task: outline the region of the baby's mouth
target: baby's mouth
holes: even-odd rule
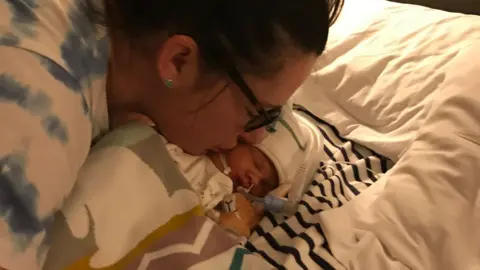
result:
[[[241,186],[245,188],[246,188],[250,187],[244,183],[243,179],[240,177],[236,176],[232,176],[229,178],[231,178],[233,182],[234,190],[235,190],[239,187]]]
[[[249,180],[247,177],[240,177],[238,182],[239,182],[241,186],[247,189],[251,186],[252,182],[251,184],[250,178]]]

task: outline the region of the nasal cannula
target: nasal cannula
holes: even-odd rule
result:
[[[250,201],[261,204],[265,207],[265,210],[274,213],[279,214],[283,214],[288,216],[292,215],[297,211],[298,205],[307,189],[310,185],[313,180],[313,176],[311,177],[299,177],[307,172],[304,165],[302,165],[295,178],[298,181],[294,181],[292,186],[288,194],[288,199],[286,198],[276,196],[269,194],[264,197],[257,197],[249,193],[252,186],[247,189],[239,186],[238,191]],[[332,165],[354,165],[353,163],[347,162],[332,162]],[[379,177],[381,175],[374,171],[367,168],[367,170],[373,173],[375,177]],[[331,165],[324,165],[320,168],[324,169],[327,167],[331,167]],[[299,180],[301,179],[306,179],[303,181]]]
[[[283,198],[268,194],[264,198],[260,197],[257,197],[253,195],[248,193],[248,190],[242,187],[239,187],[238,190],[241,193],[250,201],[264,205],[266,211],[279,214],[284,214],[288,215],[294,213],[296,209],[296,205],[284,198]]]
[[[296,175],[295,179],[306,179],[303,181],[293,181],[293,184],[288,194],[288,199],[286,198],[275,196],[271,194],[266,195],[264,198],[255,196],[249,193],[251,186],[247,189],[240,186],[237,190],[249,200],[256,203],[262,204],[265,208],[265,210],[276,214],[281,214],[289,216],[294,214],[297,210],[298,204],[306,190],[313,180],[313,177],[303,177],[306,172],[305,164],[302,165]]]

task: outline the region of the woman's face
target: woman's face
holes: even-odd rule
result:
[[[239,87],[226,76],[214,74],[206,74],[201,67],[201,62],[195,42],[187,37],[175,36],[164,43],[158,53],[156,64],[156,74],[141,68],[130,67],[130,71],[137,74],[137,87],[143,96],[139,102],[141,112],[147,115],[155,124],[159,130],[170,142],[178,145],[186,151],[192,154],[202,154],[209,150],[220,151],[230,149],[237,145],[239,138],[251,143],[259,142],[263,138],[264,128],[248,133],[244,133],[244,127],[251,118],[251,113],[256,111]],[[272,106],[283,105],[308,76],[316,58],[315,55],[299,55],[294,59],[286,60],[281,70],[267,79],[244,75],[245,81],[263,107],[267,108]],[[164,82],[171,79],[172,83],[170,88],[166,87]]]
[[[266,130],[262,128],[253,132],[245,133],[244,128],[246,124],[250,119],[251,111],[256,112],[255,109],[242,92],[239,87],[229,80],[229,78],[219,80],[218,84],[213,87],[209,94],[204,95],[209,97],[197,100],[199,105],[203,104],[207,101],[213,99],[213,101],[190,117],[184,116],[186,119],[190,119],[191,126],[180,126],[177,131],[172,131],[171,137],[179,144],[184,145],[184,149],[193,153],[199,154],[206,150],[215,150],[220,151],[230,149],[237,145],[239,138],[253,144],[260,142],[264,137]],[[296,62],[292,63],[269,80],[264,80],[246,76],[245,80],[263,106],[266,108],[285,104],[295,91],[307,77],[314,60],[313,58],[300,59]]]

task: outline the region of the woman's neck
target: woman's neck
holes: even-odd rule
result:
[[[106,92],[108,113],[109,123],[109,128],[111,129],[124,124],[127,122],[134,120],[137,120],[142,122],[151,123],[149,119],[140,114],[134,113],[134,106],[129,98],[124,94],[125,90],[118,86],[114,82],[115,73],[113,63],[109,61],[107,76],[106,81]]]

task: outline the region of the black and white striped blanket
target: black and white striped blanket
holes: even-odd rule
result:
[[[310,222],[313,216],[325,210],[340,207],[364,190],[377,180],[379,174],[386,172],[393,164],[390,160],[366,148],[351,141],[342,138],[334,127],[321,120],[302,108],[297,108],[302,114],[317,123],[319,131],[325,139],[324,150],[329,158],[320,164],[312,184],[303,198],[296,214],[288,218],[275,216],[269,213],[255,229],[246,247],[251,251],[260,255],[276,268],[281,269],[343,269],[344,267],[338,263],[332,255],[321,226],[318,222]]]

